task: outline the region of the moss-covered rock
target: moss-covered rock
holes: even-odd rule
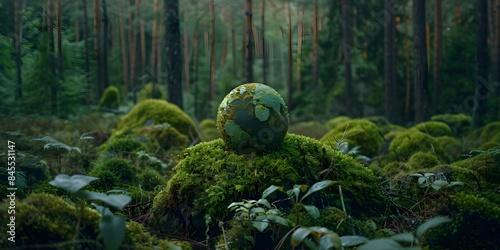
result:
[[[118,139],[113,139],[107,142],[100,147],[100,153],[99,160],[102,161],[113,158],[135,159],[136,157],[135,153],[147,149],[143,143],[131,138],[116,138]]]
[[[353,120],[347,121],[338,125],[324,136],[322,137],[320,141],[328,145],[336,146],[337,140],[339,141],[343,138],[344,141],[348,142],[350,146],[360,146],[360,154],[370,157],[374,156],[378,154],[382,146],[384,140],[378,127],[373,123],[367,120],[363,119],[355,119]]]
[[[173,150],[178,151],[183,149],[189,146],[189,139],[187,135],[181,133],[174,127],[169,124],[164,124],[160,125],[152,126],[147,126],[139,130],[138,134],[145,136],[140,138],[146,141],[144,142],[148,147],[148,152],[152,153],[160,151],[166,151]]]
[[[101,110],[103,107],[112,109],[116,109],[119,107],[120,101],[120,94],[119,89],[115,86],[112,85],[105,89],[103,96],[102,96],[98,105],[98,110]]]
[[[448,155],[452,161],[455,161],[459,159],[459,155],[463,153],[464,153],[463,150],[462,143],[455,138],[450,136],[440,136],[435,138],[437,142],[443,149],[446,155]]]
[[[241,154],[256,152],[264,152],[273,150],[279,147],[288,130],[289,118],[288,109],[283,99],[277,91],[266,85],[258,83],[250,83],[241,85],[232,90],[223,100],[219,106],[217,116],[217,127],[226,145]]]
[[[221,220],[230,214],[227,207],[231,202],[245,199],[255,199],[260,197],[261,192],[271,185],[278,185],[288,189],[295,184],[312,184],[324,178],[334,180],[342,186],[344,198],[349,214],[356,216],[377,214],[384,201],[377,186],[377,181],[371,171],[359,164],[354,159],[339,152],[335,152],[332,148],[310,138],[292,134],[287,134],[280,148],[267,154],[261,155],[255,153],[247,154],[238,154],[231,150],[225,150],[225,143],[220,139],[199,144],[183,151],[182,158],[174,169],[175,173],[170,179],[167,185],[155,198],[148,225],[154,230],[177,234],[191,232],[193,238],[203,239],[206,230],[204,216],[209,214],[214,222]],[[331,206],[339,199],[338,192],[325,192],[326,198],[316,205],[321,208]]]
[[[390,144],[389,148],[390,152],[403,160],[407,159],[417,152],[430,152],[435,154],[441,161],[446,162],[448,161],[448,157],[444,154],[443,150],[435,138],[418,130],[414,129],[410,129],[396,136]]]
[[[334,118],[333,118],[327,121],[325,125],[326,126],[328,130],[334,129],[336,127],[340,124],[344,123],[351,120],[351,118],[347,116],[339,116]]]
[[[483,141],[489,141],[498,134],[500,134],[500,121],[496,122],[492,122],[485,125],[480,135],[480,139]]]
[[[205,119],[200,122],[200,128],[202,133],[203,133],[205,141],[209,141],[214,140],[218,138],[220,138],[220,134],[218,130],[217,129],[216,122],[212,119]]]
[[[408,164],[410,170],[414,170],[425,169],[431,168],[441,163],[440,162],[437,156],[432,153],[428,152],[415,152],[409,159],[407,163],[407,166]]]
[[[461,135],[466,132],[470,130],[472,122],[472,118],[471,117],[464,114],[440,114],[432,116],[431,119],[433,121],[438,121],[443,122],[449,125],[450,127],[456,134]]]
[[[157,187],[166,185],[167,181],[166,180],[159,172],[152,168],[146,168],[137,175],[139,182],[144,189],[148,191],[152,191],[156,189]]]
[[[471,170],[478,173],[482,179],[495,184],[500,184],[500,147],[494,147],[482,152],[479,154],[467,159],[453,163],[453,165],[459,167]]]
[[[138,94],[137,98],[138,102],[148,99],[157,99],[166,100],[166,95],[164,90],[162,89],[160,84],[154,84],[154,90],[153,87],[153,83],[148,83],[142,88]]]
[[[296,124],[290,125],[289,130],[290,133],[307,136],[312,138],[319,139],[325,135],[328,131],[328,130],[324,125],[319,122],[315,121],[309,121],[307,122],[301,122]]]
[[[405,172],[409,170],[408,164],[406,163],[395,161],[393,162],[389,162],[389,163],[384,165],[382,169],[382,173],[386,175],[391,175],[402,172]]]
[[[168,124],[175,128],[182,134],[188,137],[188,138],[197,137],[197,132],[191,118],[178,107],[174,104],[169,103],[164,100],[148,99],[139,103],[125,116],[121,120],[118,125],[116,130],[114,130],[111,136],[111,139],[120,137],[126,135],[133,135],[145,126]]]
[[[68,243],[73,240],[77,223],[77,211],[75,206],[56,196],[42,193],[33,193],[23,200],[16,200],[16,213],[15,217],[16,241],[15,246],[25,249],[35,249],[45,244],[55,249],[100,249],[103,244],[102,240],[99,234],[98,222],[101,216],[97,211],[86,207],[83,209],[79,226],[79,233],[74,245]],[[143,226],[134,222],[126,222],[126,236],[122,246],[125,248],[142,249],[152,249],[158,246],[162,249],[170,249],[166,240],[160,240],[146,232]],[[14,246],[6,236],[0,239],[0,245],[6,249]],[[0,214],[1,221],[5,222],[9,221],[9,214],[5,212]],[[0,204],[1,211],[7,211],[9,205],[7,200]],[[184,242],[183,249],[191,249]]]
[[[432,137],[445,136],[450,136],[452,135],[452,131],[451,129],[446,123],[437,121],[426,121],[428,122],[424,122],[414,125],[416,126],[412,127],[424,133],[431,135]]]
[[[393,124],[387,124],[389,125],[380,126],[380,129],[385,138],[389,138],[393,139],[389,136],[387,135],[390,133],[394,133],[401,132],[406,130],[406,128],[402,126]]]
[[[391,125],[391,123],[383,116],[372,116],[364,118],[365,119],[372,122],[378,126],[379,127]]]
[[[136,177],[137,171],[127,160],[119,158],[112,158],[107,160],[106,160],[93,167],[89,173],[89,175],[99,178],[99,179],[92,182],[89,186],[94,189],[101,191],[106,191],[119,188],[125,188],[126,186],[133,185],[138,182]]]
[[[439,211],[440,215],[449,216],[453,222],[429,230],[423,242],[432,249],[497,249],[500,244],[500,237],[497,236],[500,234],[500,206],[487,200],[470,194],[458,194],[451,195],[447,202],[441,205]]]

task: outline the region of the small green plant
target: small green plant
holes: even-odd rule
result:
[[[407,176],[410,177],[416,177],[419,184],[421,188],[426,188],[431,187],[436,190],[438,190],[442,188],[442,187],[463,186],[464,184],[463,182],[457,181],[448,182],[447,178],[446,177],[443,173],[414,173]]]
[[[76,175],[70,176],[63,174],[59,174],[53,180],[48,183],[52,185],[63,189],[70,193],[70,197],[78,201],[75,205],[77,209],[78,219],[75,229],[74,241],[78,237],[81,220],[81,214],[85,205],[85,200],[98,200],[118,210],[123,210],[126,205],[130,203],[131,197],[123,193],[124,191],[118,190],[114,190],[107,192],[113,194],[106,194],[82,190],[82,188],[86,186],[91,182],[99,178],[82,175]],[[126,231],[125,218],[123,215],[114,215],[109,209],[109,208],[92,203],[92,206],[100,212],[102,216],[99,221],[99,228],[106,248],[111,250],[118,249],[124,240]]]

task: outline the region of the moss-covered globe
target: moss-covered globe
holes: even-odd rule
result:
[[[244,154],[254,152],[266,152],[275,149],[280,145],[288,130],[289,118],[288,109],[283,99],[277,91],[266,85],[258,83],[247,83],[239,86],[232,90],[223,100],[219,106],[217,116],[217,127],[226,145],[240,154]]]

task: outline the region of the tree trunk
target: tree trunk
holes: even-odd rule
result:
[[[128,102],[128,73],[127,48],[127,44],[125,30],[125,24],[123,6],[122,0],[118,0],[119,15],[120,29],[121,51],[122,65],[123,89],[123,100],[126,102],[124,103]]]
[[[253,36],[252,27],[253,29],[252,20],[252,0],[246,0],[245,3],[246,28],[247,29],[246,33],[245,56],[245,74],[246,82],[249,83],[253,82],[253,48],[254,44],[253,40]]]
[[[87,102],[88,104],[92,102],[93,98],[92,97],[92,90],[89,77],[90,77],[90,71],[89,52],[88,35],[88,31],[87,18],[88,20],[87,11],[87,0],[82,0],[83,4],[83,38],[85,50],[85,77],[86,81],[87,97]]]
[[[14,1],[14,13],[15,29],[14,42],[15,52],[16,74],[16,78],[17,84],[16,95],[18,99],[22,98],[23,95],[22,90],[22,67],[21,48],[22,34],[22,30],[21,26],[22,26],[20,19],[20,12],[19,1]]]
[[[145,20],[141,19],[140,24],[140,28],[141,46],[141,70],[143,75],[146,74],[146,48],[145,29],[144,21]],[[146,78],[144,77],[142,77],[142,84],[144,87]]]
[[[190,90],[190,60],[189,39],[189,35],[187,27],[187,25],[183,25],[184,30],[183,33],[183,41],[184,61],[184,75],[185,89],[188,93]],[[185,11],[184,16],[184,23],[187,23],[187,14]]]
[[[215,44],[215,17],[214,0],[209,0],[210,20],[210,72],[209,93],[209,101],[213,101],[215,98]]]
[[[437,113],[441,90],[441,77],[442,53],[442,31],[443,33],[442,25],[443,27],[442,18],[442,0],[436,0],[435,20],[434,37],[434,96],[433,102],[434,108],[434,113]]]
[[[231,32],[231,37],[232,55],[232,74],[235,79],[237,78],[237,60],[236,55],[237,57],[236,50],[236,43],[234,23],[232,17],[230,22]]]
[[[61,14],[62,16],[61,9],[61,0],[57,0],[56,3],[56,8],[57,28],[57,43],[58,61],[57,66],[58,64],[58,75],[60,80],[63,80],[63,66],[62,45],[62,20]]]
[[[300,0],[299,5],[300,5],[298,13],[297,28],[297,47],[296,68],[296,72],[297,80],[296,78],[297,83],[296,86],[297,86],[296,90],[299,94],[301,91],[301,54],[302,50],[303,34],[303,18],[304,8],[302,0],[301,2]]]
[[[103,40],[102,47],[103,49],[101,57],[102,63],[101,62],[102,70],[102,86],[103,90],[109,86],[108,67],[108,57],[109,35],[109,21],[107,15],[107,13],[106,0],[102,0],[102,13],[103,35]]]
[[[151,48],[150,63],[150,72],[151,76],[153,79],[157,78],[156,75],[155,71],[156,63],[156,57],[157,31],[158,13],[159,9],[158,4],[158,0],[154,0],[154,16],[152,26]],[[153,80],[153,84],[157,81]]]
[[[414,42],[414,109],[414,121],[417,123],[422,122],[427,118],[428,102],[429,97],[428,88],[427,54],[426,51],[425,10],[425,1],[417,0],[413,0],[413,26],[414,34],[413,38]]]
[[[409,18],[406,18],[405,23],[405,36],[404,40],[405,56],[405,69],[406,86],[405,91],[406,89],[405,102],[405,122],[411,121],[410,120],[410,109],[411,97],[410,93],[411,88],[410,73],[411,75],[410,67],[411,69],[410,52],[410,38],[408,32],[410,26],[409,23]]]
[[[396,111],[397,104],[396,103],[397,97],[395,94],[396,87],[395,62],[395,17],[391,14],[389,14],[390,19],[386,23],[384,31],[384,112],[385,116],[388,120],[392,122],[396,122],[399,116]],[[385,0],[385,13],[394,13],[393,7],[395,3],[394,0]]]
[[[168,60],[166,64],[167,72],[168,94],[168,101],[178,106],[182,109],[183,108],[182,77],[182,49],[180,39],[179,10],[179,4],[178,0],[165,0],[164,4],[165,18],[165,25],[166,45],[165,47]]]
[[[356,117],[357,115],[355,111],[357,109],[354,107],[355,103],[355,97],[353,87],[351,65],[351,53],[350,49],[352,46],[351,23],[350,18],[351,11],[350,10],[349,0],[342,0],[342,27],[343,45],[345,49],[344,58],[344,78],[346,89],[346,112],[348,116]]]
[[[319,44],[318,17],[318,0],[314,0],[314,13],[313,17],[314,21],[313,26],[313,50],[312,71],[312,76],[313,74],[312,85],[313,89],[317,88],[318,78],[318,70],[319,72],[318,65],[318,56]]]
[[[57,68],[57,66],[55,62],[54,54],[55,48],[54,44],[53,29],[54,24],[53,21],[53,2],[52,0],[48,0],[47,7],[48,22],[49,44],[49,48],[50,67],[54,74],[55,72],[55,68]],[[57,82],[53,82],[50,87],[51,99],[51,114],[53,115],[57,115],[58,84]]]
[[[492,39],[493,43],[492,50],[492,80],[494,84],[494,89],[495,95],[500,101],[500,0],[494,0],[493,5],[495,15],[494,17],[494,28],[492,34]],[[500,107],[498,107],[498,111],[497,113],[500,117]]]
[[[267,71],[268,66],[267,59],[266,51],[265,28],[265,0],[262,0],[261,5],[261,15],[262,35],[262,58],[263,62],[262,66],[263,82],[264,84],[268,84],[267,81]]]
[[[288,89],[288,98],[287,96],[288,106],[289,110],[292,110],[293,106],[293,77],[292,73],[293,69],[292,56],[292,32],[291,17],[290,2],[286,2],[285,4],[286,14],[286,18],[288,34],[287,40],[288,50],[287,66],[288,66],[286,71],[287,73]]]
[[[101,20],[99,0],[94,0],[94,44],[96,63],[96,71],[97,75],[96,78],[98,99],[102,96],[103,92],[102,75],[102,64],[101,66],[102,61],[100,60],[101,56]]]
[[[476,46],[477,68],[477,72],[475,94],[475,98],[476,104],[475,108],[473,112],[473,127],[477,128],[484,125],[484,118],[487,111],[488,81],[488,76],[487,39],[488,28],[487,27],[488,18],[487,13],[487,0],[477,0],[477,29]]]

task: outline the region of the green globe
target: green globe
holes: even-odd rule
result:
[[[272,88],[266,85],[258,83],[247,83],[239,86],[232,90],[223,100],[219,106],[217,117],[217,128],[226,144],[239,154],[245,154],[253,152],[263,152],[270,151],[279,147],[288,130],[289,120],[288,108],[279,93]]]

